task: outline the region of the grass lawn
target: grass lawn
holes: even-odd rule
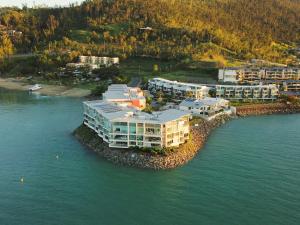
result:
[[[121,62],[120,67],[120,73],[130,77],[139,77],[149,79],[149,78],[158,77],[185,82],[206,83],[216,83],[218,70],[215,68],[199,67],[191,69],[192,68],[187,68],[180,66],[177,62],[173,61],[162,61],[157,59],[141,58],[131,58]],[[159,70],[154,72],[154,67],[157,64]]]

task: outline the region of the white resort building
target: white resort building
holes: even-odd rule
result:
[[[142,91],[138,88],[130,88],[125,85],[115,85],[110,85],[107,91],[103,95],[103,100],[95,101],[90,101],[84,102],[84,124],[93,130],[102,138],[104,142],[108,143],[109,147],[118,148],[127,148],[136,146],[141,147],[177,147],[181,144],[185,143],[189,138],[190,129],[189,125],[190,113],[175,109],[171,109],[150,114],[141,111],[145,106],[146,102]]]
[[[216,85],[216,97],[219,98],[224,98],[230,100],[276,100],[279,94],[279,91],[276,85]]]
[[[102,67],[109,67],[115,65],[119,65],[119,58],[117,57],[106,57],[88,56],[79,56],[79,61],[76,63],[69,63],[68,62],[67,67],[75,68],[88,67],[91,69],[96,69]]]
[[[155,78],[148,81],[148,87],[150,92],[154,93],[158,91],[162,91],[168,94],[174,94],[176,99],[176,97],[186,99],[186,98],[203,99],[209,96],[209,90],[215,90],[217,98],[223,98],[229,100],[274,100],[278,97],[279,91],[276,85],[271,84],[267,85],[218,85],[214,84],[207,86],[199,84],[186,83],[168,80],[160,78]]]
[[[219,81],[223,82],[234,83],[258,83],[265,80],[267,81],[270,80],[277,80],[281,81],[290,80],[300,80],[300,68],[288,67],[262,67],[264,68],[256,67],[236,67],[232,68],[228,68],[220,69],[218,75]]]
[[[190,112],[193,116],[198,116],[206,118],[225,112],[229,114],[231,114],[230,106],[229,105],[229,101],[224,99],[218,98],[205,98],[200,100],[198,99],[186,99],[179,104],[179,109],[181,110]]]
[[[175,81],[173,81],[161,78],[154,78],[148,81],[148,88],[150,92],[154,93],[158,91],[162,91],[168,94],[172,94],[180,98],[184,98],[189,97],[198,99],[202,99],[209,96],[209,92],[210,88],[204,85],[199,84],[187,83]]]
[[[189,138],[190,129],[189,124],[190,113],[174,109],[158,112],[151,114],[145,113],[134,109],[130,107],[125,107],[106,101],[92,101],[90,102],[84,102],[84,124],[93,130],[102,138],[104,142],[108,143],[109,147],[116,148],[126,148],[138,146],[139,147],[177,147],[181,144],[185,143]]]
[[[103,100],[110,102],[116,103],[122,106],[130,106],[140,110],[143,110],[146,106],[146,99],[142,90],[138,87],[132,88],[122,84],[113,84],[109,86],[107,91],[103,94]]]

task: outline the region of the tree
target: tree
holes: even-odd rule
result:
[[[0,61],[2,61],[8,58],[9,58],[9,56],[13,54],[14,50],[13,44],[12,43],[8,36],[5,34],[4,34],[0,36]]]

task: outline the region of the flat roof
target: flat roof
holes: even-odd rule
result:
[[[187,99],[183,100],[180,104],[180,106],[185,106],[187,107],[196,106],[213,105],[220,102],[228,102],[230,101],[220,98],[205,98],[203,99]]]
[[[103,94],[104,98],[108,100],[126,100],[137,99],[141,99],[145,98],[144,96],[140,96],[136,93],[138,93],[137,88],[131,88],[124,84],[113,84],[109,86],[107,91]]]
[[[175,85],[191,86],[194,87],[207,88],[209,87],[205,84],[201,84],[189,83],[183,82],[173,81],[162,78],[153,78],[152,80],[156,81],[160,81],[169,83]]]
[[[170,109],[163,111],[154,112],[153,114],[142,112],[137,110],[132,107],[126,107],[120,106],[111,102],[108,102],[104,100],[100,100],[96,101],[92,101],[85,102],[83,103],[87,105],[92,108],[93,108],[102,115],[111,121],[122,122],[134,122],[162,124],[171,121],[179,119],[184,116],[189,116],[190,113],[175,109]]]

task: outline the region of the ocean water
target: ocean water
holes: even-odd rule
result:
[[[71,132],[82,122],[82,99],[37,96],[22,92],[7,91],[0,89],[0,225],[150,225],[185,225],[190,224],[225,225],[256,224],[289,225],[300,224],[300,115],[281,115],[254,117],[233,120],[213,132],[203,150],[188,165],[169,171],[150,171],[113,165],[87,150],[72,137]],[[25,182],[19,182],[22,176]]]

